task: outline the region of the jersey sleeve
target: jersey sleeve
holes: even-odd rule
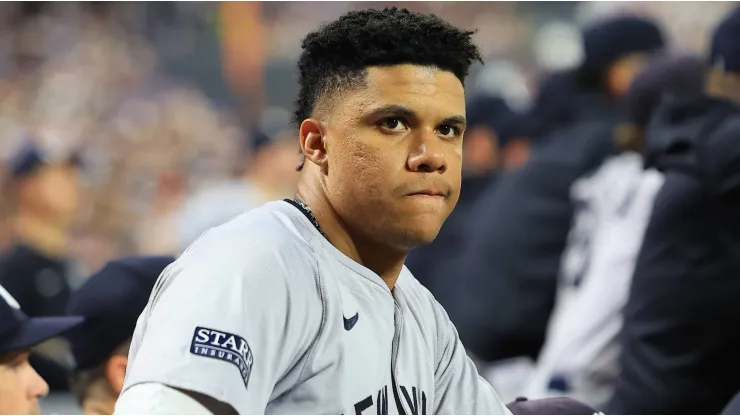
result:
[[[147,307],[138,322],[131,348],[124,390],[140,383],[158,383],[203,394],[231,406],[240,414],[263,414],[270,399],[279,395],[274,386],[286,375],[301,371],[300,360],[311,347],[318,333],[323,311],[315,277],[317,268],[308,248],[298,246],[291,236],[277,237],[270,232],[250,229],[251,235],[246,238],[230,238],[218,230],[207,233],[163,273],[154,289]],[[152,403],[152,410],[166,408],[166,403]]]
[[[478,374],[476,366],[466,353],[455,328],[444,309],[437,302],[433,300],[437,330],[437,343],[435,357],[435,393],[434,414],[490,414],[507,415],[511,413],[490,384]]]

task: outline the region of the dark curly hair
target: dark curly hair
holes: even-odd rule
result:
[[[479,50],[470,37],[476,32],[461,30],[432,14],[424,14],[412,12],[404,8],[390,7],[379,10],[374,9],[350,12],[306,36],[302,43],[303,51],[298,62],[300,90],[296,102],[294,121],[298,124],[311,116],[320,101],[343,89],[357,87],[363,85],[366,68],[374,66],[387,66],[409,64],[435,67],[452,73],[463,83],[470,67],[476,61],[482,62]],[[298,170],[304,166],[302,162]]]

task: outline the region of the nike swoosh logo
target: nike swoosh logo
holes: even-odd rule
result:
[[[350,331],[356,324],[358,320],[359,316],[359,313],[356,313],[355,315],[350,318],[349,319],[343,316],[344,328],[346,331]]]

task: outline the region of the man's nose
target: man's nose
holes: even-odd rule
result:
[[[45,381],[33,368],[29,366],[28,370],[32,373],[28,376],[30,376],[29,384],[29,395],[31,399],[36,399],[45,396],[49,393],[49,386]]]
[[[420,131],[415,138],[412,148],[407,161],[408,169],[413,172],[422,172],[426,173],[437,172],[443,173],[447,170],[447,165],[443,147],[441,141],[434,131]]]

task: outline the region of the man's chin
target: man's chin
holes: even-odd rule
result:
[[[408,229],[401,233],[402,245],[405,249],[410,250],[414,248],[430,244],[435,240],[439,233],[441,228],[440,226],[433,226],[429,227]]]

